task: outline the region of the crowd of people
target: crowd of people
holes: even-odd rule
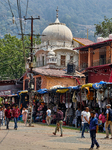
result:
[[[106,135],[105,139],[108,139],[109,137],[109,131],[110,129],[111,137],[110,139],[112,139],[112,111],[111,106],[112,105],[108,104],[106,106],[106,111],[99,114],[100,113],[96,112],[93,110],[90,111],[88,107],[84,108],[84,109],[82,112],[79,107],[76,111],[76,124],[77,128],[80,128],[81,136],[81,138],[85,138],[84,134],[86,129],[87,129],[87,132],[90,132],[91,139],[92,143],[90,149],[91,150],[92,150],[95,144],[96,144],[98,150],[100,147],[96,139],[96,133],[98,132],[98,128],[100,132],[102,132],[106,131]],[[11,109],[10,105],[8,105],[6,109],[4,105],[2,106],[4,107],[0,107],[0,129],[3,124],[5,124],[7,131],[9,128],[9,123],[12,118],[13,118],[14,122],[14,128],[16,131],[18,127],[17,124],[18,118],[22,113],[22,119],[24,122],[24,124],[26,124],[28,112],[28,109],[24,108],[23,108],[21,112],[20,109],[19,110],[18,105],[13,105]],[[64,117],[63,112],[62,112],[60,107],[58,107],[57,110],[55,120],[56,118],[56,125],[55,132],[53,132],[53,133],[55,136],[60,129],[61,135],[60,134],[61,138],[63,135],[63,131],[62,129]],[[46,112],[46,122],[49,126],[51,122],[51,111],[49,107]]]
[[[77,128],[80,128],[81,136],[81,138],[85,138],[84,134],[85,130],[90,131],[90,134],[92,142],[90,150],[92,150],[94,146],[95,143],[96,145],[98,150],[99,146],[99,145],[97,141],[96,140],[96,134],[98,131],[99,128],[99,132],[103,132],[106,131],[106,135],[105,139],[108,139],[109,137],[109,131],[110,129],[111,137],[110,139],[112,139],[112,111],[111,106],[112,105],[108,104],[106,106],[106,112],[102,112],[101,114],[97,114],[99,113],[94,111],[89,112],[89,108],[87,106],[82,112],[79,107],[76,112]]]
[[[17,125],[18,119],[21,114],[21,112],[19,108],[18,109],[18,105],[14,104],[16,105],[13,105],[11,108],[9,104],[5,109],[5,105],[1,106],[0,107],[0,130],[2,125],[3,126],[4,123],[5,125],[7,130],[9,130],[9,124],[12,119],[14,122],[14,129],[17,130],[18,126]],[[27,112],[28,113],[27,109],[23,108],[22,113],[22,119],[26,125],[27,116]]]

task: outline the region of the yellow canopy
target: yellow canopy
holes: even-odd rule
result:
[[[58,93],[64,93],[68,91],[70,89],[59,89],[55,92]]]
[[[28,90],[23,90],[25,91],[22,91],[18,94],[21,95],[23,93],[28,93]]]
[[[82,85],[81,89],[88,87],[92,87],[93,84],[91,83],[86,84]]]

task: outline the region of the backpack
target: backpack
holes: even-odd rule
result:
[[[109,116],[108,120],[111,121],[112,121],[112,109],[108,109],[109,111]]]

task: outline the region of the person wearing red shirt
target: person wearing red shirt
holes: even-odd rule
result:
[[[13,108],[13,112],[14,122],[15,126],[14,124],[14,128],[16,131],[18,126],[17,125],[17,120],[21,113],[18,107],[18,105],[15,105],[15,108]]]
[[[10,108],[10,107],[9,105],[5,111],[6,121],[6,129],[9,130],[9,123],[11,119],[11,116],[12,112]]]

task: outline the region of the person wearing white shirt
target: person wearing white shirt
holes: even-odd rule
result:
[[[80,132],[81,132],[84,125],[84,115],[86,111],[85,112],[86,108],[84,108],[84,109],[81,113],[81,123]]]
[[[109,137],[109,132],[108,128],[110,124],[111,137],[110,139],[112,139],[112,111],[111,106],[112,105],[108,104],[105,106],[107,107],[106,114],[107,115],[106,120],[105,128],[106,132],[106,136],[105,139],[108,139]]]
[[[47,118],[46,116],[46,121],[49,126],[51,122],[51,111],[49,107],[48,110],[46,112]]]
[[[86,107],[86,111],[84,112],[83,119],[84,125],[82,130],[82,134],[81,137],[84,138],[85,138],[84,135],[85,129],[88,128],[89,128],[89,124],[90,114],[89,109],[90,108]]]

